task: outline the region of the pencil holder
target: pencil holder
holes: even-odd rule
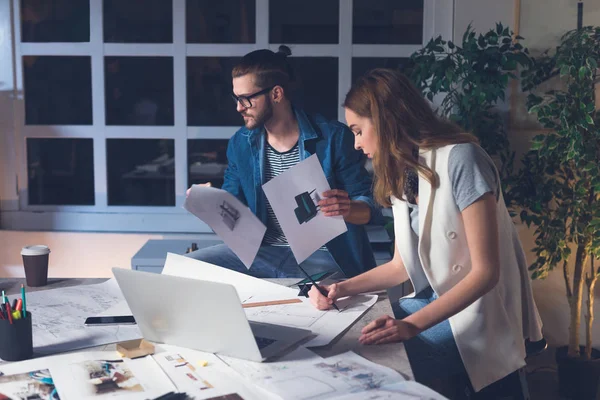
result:
[[[13,319],[12,325],[8,319],[0,319],[0,359],[7,361],[18,361],[31,358],[33,353],[32,332],[32,321],[31,312],[26,312],[26,318]]]

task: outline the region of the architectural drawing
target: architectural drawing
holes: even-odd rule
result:
[[[33,315],[32,321],[34,353],[43,354],[48,354],[139,338],[143,337],[137,326],[109,326],[87,327],[83,324],[87,317],[99,315],[106,310],[125,301],[115,281],[112,279],[100,284],[71,287],[28,293],[27,298],[27,308]]]
[[[230,204],[227,201],[223,200],[222,204],[218,207],[221,209],[220,214],[223,218],[224,224],[232,231],[233,231],[240,216],[240,212]]]

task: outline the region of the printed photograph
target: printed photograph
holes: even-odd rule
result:
[[[125,363],[121,360],[95,360],[91,361],[86,361],[80,364],[84,369],[89,379],[89,383],[93,388],[93,392],[97,395],[101,395],[118,392],[120,393],[127,392],[140,392],[144,391],[143,387]]]
[[[0,376],[0,400],[28,400],[32,399],[41,400],[58,400],[60,399],[49,370],[46,369],[11,375]]]

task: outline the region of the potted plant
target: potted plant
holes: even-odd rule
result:
[[[469,25],[463,36],[461,45],[442,40],[441,36],[431,40],[424,48],[411,55],[411,65],[408,70],[409,77],[431,102],[436,94],[445,94],[438,111],[455,122],[465,130],[474,134],[478,137],[483,148],[493,157],[500,159],[500,171],[503,183],[507,183],[512,173],[512,163],[514,155],[510,148],[502,115],[494,108],[499,101],[504,101],[509,80],[516,79],[518,66],[526,69],[532,64],[527,51],[518,41],[524,39],[519,36],[513,37],[513,33],[509,28],[497,23],[495,29],[479,35]]]
[[[545,53],[524,76],[523,89],[528,90],[537,88],[540,83],[555,76],[557,89],[541,94],[531,93],[528,97],[529,112],[534,114],[547,132],[534,137],[530,151],[525,155],[519,175],[519,185],[513,189],[512,196],[521,207],[520,217],[528,226],[535,225],[535,260],[530,267],[533,279],[543,278],[558,265],[562,270],[570,312],[568,346],[557,350],[560,390],[562,395],[580,399],[595,398],[598,387],[600,370],[600,352],[592,348],[592,335],[594,291],[600,272],[596,262],[600,254],[600,114],[596,109],[595,86],[599,80],[598,65],[600,58],[600,27],[586,27],[565,33],[553,55]],[[585,306],[586,346],[580,346],[580,331],[582,311]]]

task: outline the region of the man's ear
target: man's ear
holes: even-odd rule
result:
[[[272,90],[271,92],[272,100],[276,103],[283,101],[285,94],[283,87],[276,85]]]

